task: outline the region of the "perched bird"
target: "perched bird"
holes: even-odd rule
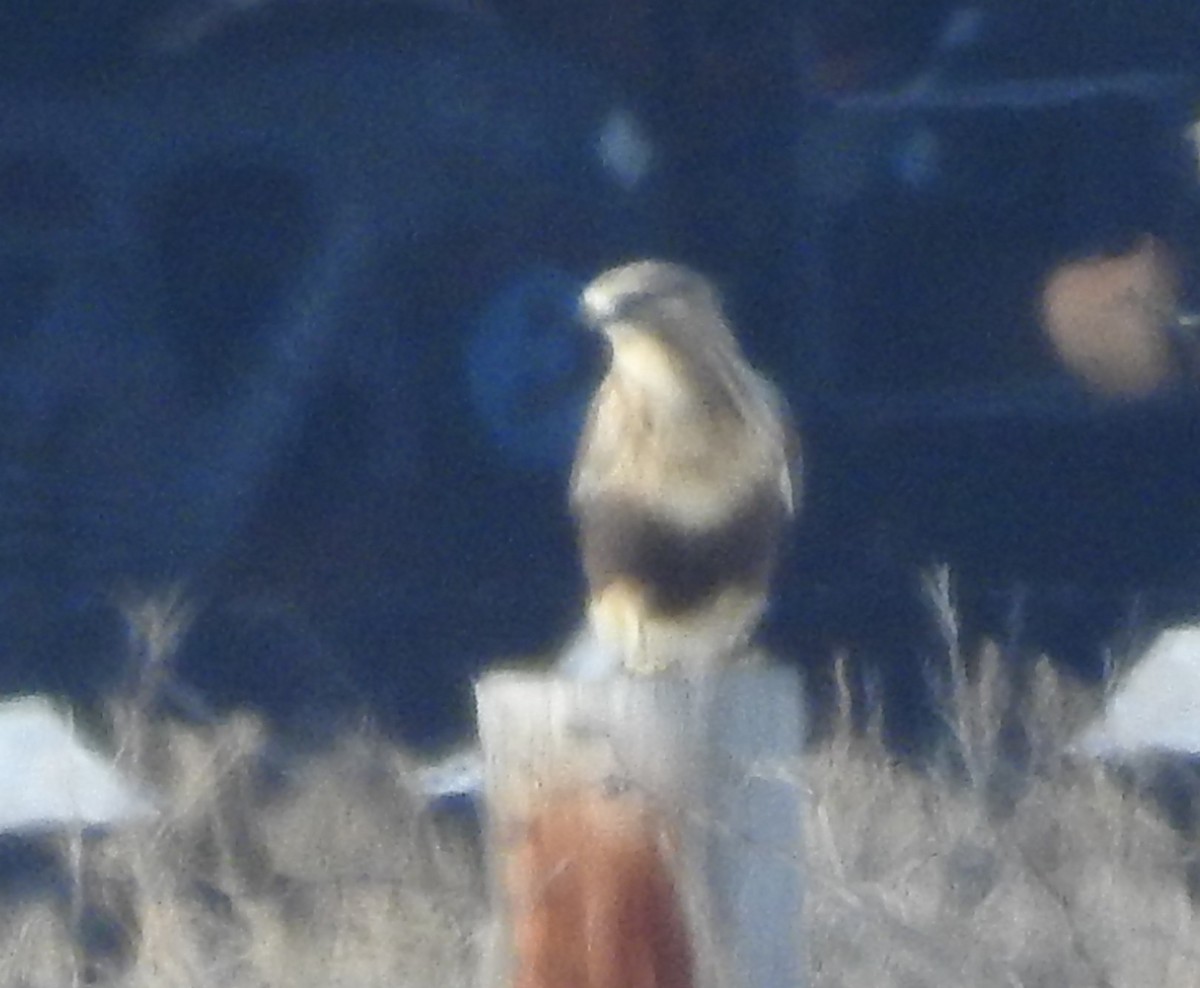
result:
[[[799,492],[798,464],[786,406],[777,391],[747,363],[708,280],[679,264],[642,260],[603,273],[584,290],[581,301],[582,319],[608,339],[611,352],[608,369],[592,400],[574,464],[570,492],[589,595],[587,614],[590,633],[628,672],[647,673],[671,668],[706,672],[743,654],[766,606],[770,581],[786,525],[796,511]]]

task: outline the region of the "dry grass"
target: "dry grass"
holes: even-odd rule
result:
[[[920,773],[891,761],[878,738],[855,736],[845,727],[803,761],[809,795],[807,828],[810,948],[814,986],[1043,986],[1056,988],[1194,984],[1200,959],[1200,923],[1188,894],[1189,839],[1169,827],[1145,783],[1063,754],[1084,720],[1097,708],[1099,699],[1043,662],[1029,676],[1019,697],[1012,695],[1012,676],[999,649],[989,646],[970,662],[957,649],[957,626],[946,584],[938,579],[929,588],[951,659],[941,706],[954,740],[940,766]]]
[[[1066,725],[1075,723],[1086,698],[1046,667],[1038,669],[1025,715],[1043,717],[1032,724],[1027,770],[1016,772],[996,729],[998,708],[1007,707],[996,655],[984,660],[979,678],[964,682],[955,712],[967,740],[962,758],[940,770],[919,774],[889,761],[879,743],[842,734],[804,761],[810,795],[808,825],[809,921],[815,986],[1083,986],[1192,985],[1200,962],[1200,927],[1185,886],[1188,843],[1169,827],[1142,791],[1091,764],[1074,764],[1060,755]]]
[[[167,723],[151,715],[143,693],[137,690],[108,711],[124,764],[165,792],[165,813],[153,824],[100,839],[55,838],[67,879],[58,887],[31,885],[0,916],[0,985],[48,988],[90,983],[161,988],[473,985],[486,919],[484,883],[472,840],[426,812],[412,791],[412,759],[387,739],[359,727],[323,753],[291,759],[245,714],[203,727]],[[857,736],[844,726],[802,759],[797,775],[807,791],[808,956],[813,988],[900,986],[1191,986],[1200,967],[1200,930],[1184,877],[1191,850],[1137,787],[1093,765],[1073,763],[1061,755],[1064,739],[1097,701],[1046,667],[1036,670],[1026,697],[1014,705],[1000,654],[990,649],[970,666],[956,658],[946,689],[945,716],[959,742],[941,767],[921,772],[892,759],[877,738]],[[140,643],[151,670],[173,638],[161,629]]]
[[[467,983],[483,898],[469,845],[440,832],[406,787],[413,767],[393,745],[364,731],[347,737],[331,751],[293,766],[281,764],[252,719],[242,716],[210,728],[139,724],[143,773],[165,790],[167,810],[159,821],[98,840],[61,838],[61,854],[69,877],[62,895],[35,895],[10,914],[0,984],[56,987],[90,982],[161,988],[241,988],[245,986],[424,985],[434,970],[450,984]],[[91,949],[74,949],[71,929],[81,930]]]

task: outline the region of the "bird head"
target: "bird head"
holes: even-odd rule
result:
[[[592,281],[582,293],[580,308],[583,321],[616,341],[633,326],[642,332],[651,331],[666,338],[690,331],[697,314],[719,311],[720,304],[708,280],[684,266],[669,262],[647,260],[626,264],[605,272]]]
[[[580,316],[585,323],[608,339],[612,354],[611,372],[650,391],[665,393],[679,391],[682,377],[707,379],[713,366],[739,359],[737,343],[723,316],[718,296],[706,278],[681,265],[662,261],[638,261],[608,270],[590,283],[581,295]]]

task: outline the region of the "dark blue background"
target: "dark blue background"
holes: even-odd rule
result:
[[[1193,2],[1008,4],[989,11],[973,44],[952,50],[940,39],[952,5],[727,4],[497,2],[486,17],[405,4],[268,4],[243,15],[214,3],[45,4],[0,12],[0,327],[0,642],[5,690],[103,691],[125,682],[127,643],[114,598],[181,581],[202,610],[175,671],[207,704],[250,703],[304,728],[329,711],[366,708],[411,740],[442,740],[467,722],[470,676],[490,661],[552,650],[578,619],[580,587],[564,496],[572,433],[598,361],[570,325],[571,294],[600,268],[635,255],[668,254],[698,265],[721,284],[754,359],[788,392],[806,435],[806,508],[767,631],[773,645],[817,670],[841,647],[881,669],[905,708],[934,637],[916,587],[919,566],[948,560],[956,567],[968,633],[1008,634],[1021,599],[1020,639],[1087,667],[1137,602],[1157,619],[1191,610],[1200,472],[1191,395],[1116,407],[1089,402],[1054,368],[1026,303],[1045,271],[1062,259],[1119,250],[1150,231],[1194,260],[1194,166],[1180,137],[1193,112],[1200,18]],[[922,109],[855,117],[848,100],[924,80],[935,87],[1154,72],[1159,81],[1135,92],[1093,94],[1036,108]],[[654,170],[631,190],[606,170],[595,143],[615,111],[635,116],[655,145]],[[288,371],[290,322],[314,312],[333,328]],[[1047,381],[1060,397],[1032,407],[1004,399]]]

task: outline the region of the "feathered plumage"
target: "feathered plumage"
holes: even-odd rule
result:
[[[772,386],[747,363],[710,284],[695,272],[676,264],[644,260],[605,272],[586,288],[581,303],[584,320],[607,337],[612,349],[608,370],[593,398],[574,466],[570,494],[589,591],[588,619],[596,639],[617,651],[626,669],[644,673],[679,666],[708,669],[742,653],[764,610],[781,538],[798,505],[799,488],[795,444],[784,402]]]

